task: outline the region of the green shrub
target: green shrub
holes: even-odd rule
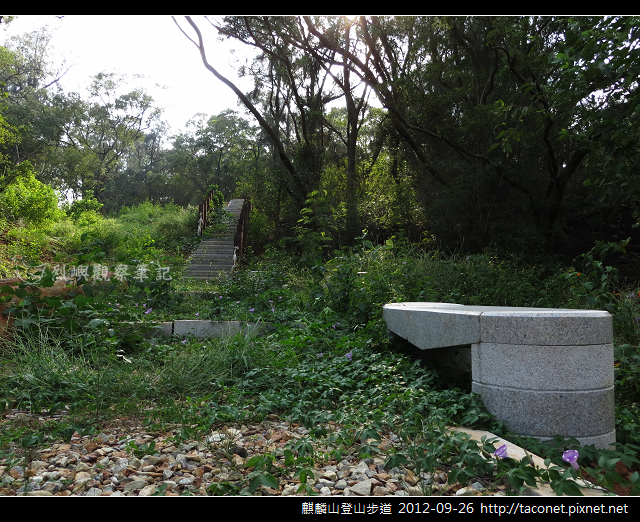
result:
[[[7,232],[7,237],[11,242],[8,249],[10,257],[21,256],[26,257],[29,262],[33,265],[38,265],[42,253],[51,250],[54,246],[58,246],[58,242],[46,231],[38,228],[21,226],[16,226]]]
[[[89,213],[95,222],[96,218],[95,217],[103,206],[103,204],[99,202],[94,198],[93,191],[89,190],[88,189],[86,197],[82,199],[74,201],[70,204],[63,205],[63,209],[69,217],[70,217],[76,222],[84,213]]]
[[[165,205],[164,212],[160,218],[153,223],[154,227],[153,236],[159,248],[175,249],[176,243],[182,238],[194,235],[197,228],[197,214],[194,207],[190,207],[185,209],[175,205]]]
[[[223,193],[219,189],[218,185],[210,185],[206,194],[210,194],[211,196],[210,206],[212,210],[215,209],[222,209],[224,205],[225,199]]]
[[[37,180],[29,162],[25,161],[17,167],[20,171],[20,175],[8,185],[0,195],[0,207],[6,219],[16,222],[21,220],[28,225],[40,226],[51,222],[61,217],[61,212],[58,208],[58,197],[53,189]]]

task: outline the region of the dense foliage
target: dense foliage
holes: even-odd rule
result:
[[[197,204],[213,183],[228,197],[251,197],[260,217],[261,236],[273,244],[281,240],[303,252],[307,246],[297,227],[325,233],[327,246],[352,245],[365,229],[380,239],[403,235],[417,242],[434,236],[445,250],[478,253],[487,247],[517,254],[561,254],[566,262],[591,248],[595,241],[616,242],[630,237],[627,260],[636,260],[638,183],[635,176],[638,150],[637,75],[639,64],[637,22],[635,17],[343,17],[274,17],[264,16],[175,21],[198,46],[210,70],[218,74],[208,57],[207,29],[255,51],[255,58],[239,72],[256,80],[252,93],[237,92],[247,113],[228,110],[216,116],[194,115],[185,133],[171,137],[151,96],[127,79],[105,72],[88,81],[87,94],[65,93],[56,85],[64,70],[46,53],[51,36],[43,31],[7,40],[0,53],[0,192],[26,175],[24,160],[28,159],[37,180],[74,199],[96,199],[105,214],[149,200],[156,203]],[[4,218],[14,220],[17,213],[3,208]],[[326,193],[320,210],[313,195]]]
[[[637,151],[637,84],[634,73],[638,66],[636,19],[629,17],[579,18],[547,17],[264,17],[226,17],[220,21],[197,22],[187,17],[184,30],[198,46],[208,69],[217,74],[206,53],[205,29],[211,29],[259,53],[244,73],[255,78],[255,91],[241,100],[273,143],[282,163],[280,172],[272,170],[279,198],[265,200],[263,191],[251,194],[273,226],[269,231],[288,230],[278,226],[279,219],[290,225],[300,210],[307,208],[308,195],[326,188],[333,221],[321,229],[337,244],[351,244],[362,228],[386,238],[401,231],[415,240],[433,234],[447,248],[478,252],[490,244],[517,253],[557,252],[570,258],[589,249],[595,240],[616,241],[635,235],[637,193],[632,171]],[[293,215],[285,213],[283,195],[288,195]],[[341,109],[329,108],[331,100],[343,100]],[[368,100],[374,96],[382,110],[369,106]]]
[[[356,446],[360,456],[377,454],[379,433],[396,431],[413,444],[407,452],[384,455],[391,463],[427,470],[442,462],[461,483],[476,474],[506,478],[516,491],[537,473],[525,461],[503,469],[480,458],[470,443],[446,434],[448,424],[463,424],[510,436],[463,383],[455,388],[390,345],[381,316],[383,304],[394,301],[435,301],[467,304],[606,309],[614,316],[617,450],[607,453],[581,447],[582,465],[596,463],[608,488],[616,480],[615,463],[636,466],[640,437],[640,284],[637,279],[638,239],[638,18],[630,17],[263,17],[185,20],[177,23],[198,47],[209,70],[234,89],[207,58],[203,28],[257,50],[256,58],[241,71],[256,80],[252,93],[237,92],[247,111],[194,116],[185,134],[167,136],[161,113],[145,91],[112,74],[100,74],[90,81],[87,98],[60,90],[47,50],[47,32],[25,35],[0,46],[0,278],[20,275],[28,282],[0,288],[0,299],[21,330],[0,348],[0,400],[34,410],[69,407],[75,424],[38,431],[15,428],[0,432],[0,452],[18,438],[25,446],[100,422],[111,413],[137,413],[144,402],[149,425],[179,422],[184,438],[200,436],[217,423],[263,419],[272,413],[313,427],[325,419],[340,427],[333,433],[313,432],[309,447],[288,449],[303,460],[313,441],[329,441],[337,454],[312,457],[329,459]],[[224,221],[223,200],[248,196],[253,202],[248,253],[232,279],[195,283],[179,277],[185,259],[196,243],[197,203],[215,188],[211,230]],[[272,325],[267,335],[214,340],[176,339],[148,341],[138,324],[177,318],[250,321]],[[560,492],[576,492],[567,480],[575,470],[555,467],[543,476]],[[559,441],[555,449],[521,441],[561,466],[560,453],[577,441]],[[75,278],[80,285],[61,295],[47,294],[61,274]],[[272,455],[254,463],[256,477],[271,472]],[[637,471],[628,486],[639,487]]]
[[[97,235],[99,227],[81,237],[77,254],[68,256],[68,267],[79,273],[87,265],[82,287],[55,298],[32,293],[33,284],[1,288],[5,302],[16,296],[23,300],[8,306],[21,330],[14,339],[2,342],[0,398],[8,404],[37,411],[67,408],[71,415],[65,423],[28,429],[8,426],[0,430],[0,452],[18,439],[25,447],[94,428],[112,415],[142,415],[151,429],[160,430],[166,425],[179,426],[178,439],[201,438],[221,424],[258,421],[272,414],[313,428],[309,439],[286,448],[303,466],[310,478],[315,464],[350,454],[383,456],[391,466],[408,466],[420,472],[445,467],[451,484],[480,477],[510,484],[513,492],[541,480],[549,481],[558,492],[576,493],[572,469],[562,465],[561,453],[568,448],[578,448],[584,465],[590,468],[610,488],[614,482],[637,487],[637,472],[627,484],[613,470],[619,461],[633,468],[640,441],[638,325],[640,310],[638,288],[618,288],[615,270],[596,259],[612,244],[590,252],[569,268],[490,253],[454,257],[404,241],[375,245],[364,237],[358,246],[331,253],[327,260],[309,268],[292,255],[272,249],[235,273],[235,278],[197,282],[185,280],[173,265],[170,280],[140,280],[141,268],[153,269],[158,258],[170,263],[167,250],[155,247],[138,250],[151,223],[138,228],[135,222],[153,219],[162,209],[146,204],[122,212],[115,222],[129,231],[131,249],[110,249]],[[604,306],[614,314],[617,451],[580,447],[572,439],[548,446],[510,434],[487,412],[478,397],[469,393],[469,382],[452,383],[405,354],[400,346],[390,345],[381,315],[384,302],[418,300],[513,306]],[[145,331],[154,321],[177,319],[244,320],[263,325],[263,332],[218,339],[152,338]],[[479,446],[446,429],[457,424],[491,431],[551,459],[550,468],[534,470],[526,461],[491,460],[492,447],[485,441]],[[110,263],[115,252],[133,263],[129,276],[101,279],[99,267]],[[256,490],[255,477],[277,472],[267,463],[284,457],[268,454],[251,460],[249,492]],[[406,450],[378,449],[382,434],[394,433],[405,442]],[[220,484],[211,494],[242,493],[236,486]],[[50,288],[56,274],[47,271],[35,286]],[[333,447],[330,453],[318,453],[317,445]],[[325,423],[335,427],[332,433],[318,427]]]

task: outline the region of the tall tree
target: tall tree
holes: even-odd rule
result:
[[[617,73],[587,85],[572,80],[572,90],[564,86],[569,71],[581,69],[579,53],[563,54],[566,33],[571,44],[573,34],[593,39],[590,71],[592,78],[613,55],[614,29],[623,27],[618,40],[633,41],[633,21],[596,23],[593,19],[576,24],[565,18],[541,17],[475,17],[471,18],[443,17],[360,17],[357,25],[368,54],[347,49],[309,17],[303,17],[310,32],[323,46],[342,58],[334,64],[348,63],[353,72],[370,85],[385,108],[395,130],[437,184],[423,187],[431,194],[425,199],[431,205],[444,196],[448,206],[458,200],[466,201],[465,207],[477,208],[476,227],[465,227],[476,237],[484,237],[497,211],[508,212],[525,203],[544,241],[552,243],[561,231],[568,187],[601,134],[596,128],[603,127],[593,115],[587,119],[597,125],[587,135],[575,125],[576,107],[587,107],[585,99],[604,86],[615,91],[616,75],[635,60],[632,43],[611,62]],[[630,94],[636,88],[634,82],[624,84]],[[604,102],[600,112],[612,109],[611,102]],[[557,57],[570,58],[563,65]]]
[[[270,17],[229,17],[214,26],[221,32],[262,52],[249,71],[257,79],[256,97],[242,99],[272,138],[290,175],[290,193],[303,194],[308,172],[303,166],[311,164],[315,179],[324,172],[324,163],[314,163],[328,137],[312,123],[322,100],[333,97],[332,88],[344,96],[348,123],[343,133],[325,117],[323,125],[342,137],[349,152],[348,180],[353,182],[354,139],[358,132],[360,99],[353,95],[353,86],[362,81],[372,90],[385,110],[380,129],[387,129],[388,137],[375,142],[388,144],[392,180],[401,180],[400,169],[411,176],[418,199],[429,220],[428,227],[450,241],[472,241],[477,248],[496,241],[518,248],[538,244],[551,249],[568,243],[569,222],[584,211],[583,199],[594,194],[593,186],[601,190],[601,196],[634,199],[640,185],[633,173],[638,156],[637,117],[639,54],[636,18],[588,17],[575,20],[565,17],[359,17],[354,19],[303,16],[274,19]],[[320,71],[332,78],[331,88],[318,81]],[[303,158],[291,153],[293,144],[302,144]],[[602,175],[592,174],[597,166],[605,168]],[[198,49],[205,51],[198,31]]]
[[[83,194],[88,190],[93,190],[98,200],[104,203],[105,194],[103,192],[108,181],[121,167],[120,160],[131,145],[145,138],[145,131],[149,130],[159,117],[160,112],[154,105],[153,99],[140,88],[124,94],[117,94],[123,85],[124,80],[113,74],[100,73],[94,79],[89,88],[90,96],[87,102],[81,101],[76,94],[73,106],[73,118],[65,128],[64,147],[73,149],[74,154],[81,156],[87,168],[82,172],[78,188]]]
[[[190,187],[192,204],[200,201],[207,193],[211,185],[217,185],[226,197],[230,197],[236,192],[237,184],[250,168],[248,158],[254,155],[255,131],[244,118],[238,116],[235,111],[228,110],[209,118],[202,114],[196,116],[188,122],[188,127],[194,130],[174,136],[172,149],[165,154],[165,161],[168,174],[180,183]]]
[[[226,85],[230,87],[250,113],[254,116],[271,140],[286,171],[289,174],[292,188],[288,184],[284,187],[291,196],[300,206],[304,204],[304,180],[292,162],[281,136],[276,127],[268,122],[248,97],[232,82],[221,74],[212,66],[208,60],[203,37],[199,27],[189,16],[185,17],[188,24],[195,33],[196,37],[195,39],[190,36],[184,31],[175,18],[174,21],[181,31],[197,48],[201,56],[204,65],[212,74]]]
[[[64,117],[53,90],[66,71],[64,65],[56,70],[50,63],[48,52],[51,36],[46,30],[42,30],[11,38],[5,46],[0,46],[0,109],[7,124],[19,130],[20,139],[13,141],[12,146],[4,151],[11,163],[18,164],[25,160],[30,160],[39,172],[38,157],[45,148],[59,141]]]
[[[264,17],[224,17],[224,23],[214,25],[221,34],[256,48],[261,52],[250,69],[257,79],[254,95],[261,89],[265,90],[262,103],[274,118],[283,113],[278,109],[283,106],[290,121],[292,132],[284,134],[298,171],[305,179],[305,195],[318,187],[323,165],[322,154],[322,120],[325,104],[332,98],[324,91],[328,74],[313,57],[298,48],[297,42],[305,37],[300,31],[304,29],[294,17]]]
[[[347,154],[346,179],[347,236],[354,239],[360,232],[358,225],[357,203],[358,186],[356,169],[358,136],[368,107],[367,100],[367,86],[353,81],[351,68],[346,60],[342,60],[342,66],[339,71],[334,69],[336,51],[312,44],[309,33],[301,30],[299,39],[294,44],[312,57],[326,72],[332,79],[344,99],[346,111],[346,124],[343,132],[328,123],[328,127],[339,136],[346,148]],[[349,52],[360,44],[356,34],[352,35],[354,23],[345,16],[321,19],[315,18],[314,27],[316,31],[319,23],[326,22],[327,26],[323,32],[334,40],[333,45],[341,47]],[[300,28],[305,27],[300,17],[297,21]]]

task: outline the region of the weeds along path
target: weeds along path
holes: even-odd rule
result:
[[[494,284],[468,289],[475,298],[494,303],[503,295],[479,293],[488,289],[529,295],[537,287],[522,280],[522,271],[498,272],[483,257],[443,263],[429,256],[413,257],[364,243],[358,250],[326,262],[319,271],[303,270],[273,253],[229,277],[193,282],[199,293],[186,281],[142,284],[125,293],[86,295],[46,302],[58,315],[41,317],[35,300],[20,318],[32,325],[32,337],[24,336],[0,348],[0,495],[240,495],[321,494],[331,496],[364,495],[500,495],[521,492],[539,482],[551,482],[555,494],[578,494],[578,470],[564,460],[561,448],[550,456],[552,470],[515,455],[511,443],[489,436],[474,442],[448,429],[448,425],[473,426],[497,432],[478,398],[460,389],[439,385],[436,375],[390,347],[385,327],[378,315],[384,302],[415,299],[428,287],[430,300],[448,300],[459,278],[494,281],[496,272],[517,286]],[[186,320],[266,322],[278,327],[264,337],[239,335],[222,341],[185,336],[143,341],[145,325],[179,316]],[[637,494],[636,451],[631,447],[602,461],[608,468],[597,467],[599,456],[580,447],[581,464],[606,475],[608,489],[621,476],[632,495]],[[95,239],[79,260],[83,265],[103,258],[102,244]],[[530,454],[537,448],[529,442],[523,445]],[[175,292],[187,294],[184,300],[174,299]],[[77,324],[72,333],[63,328]]]

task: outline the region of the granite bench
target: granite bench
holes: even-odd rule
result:
[[[470,367],[472,391],[480,395],[487,409],[512,432],[549,441],[556,435],[575,438],[582,444],[611,449],[615,439],[613,334],[611,316],[607,311],[506,307],[474,306],[440,303],[409,303],[385,304],[383,314],[388,330],[422,350],[444,349],[461,354],[459,362]]]

